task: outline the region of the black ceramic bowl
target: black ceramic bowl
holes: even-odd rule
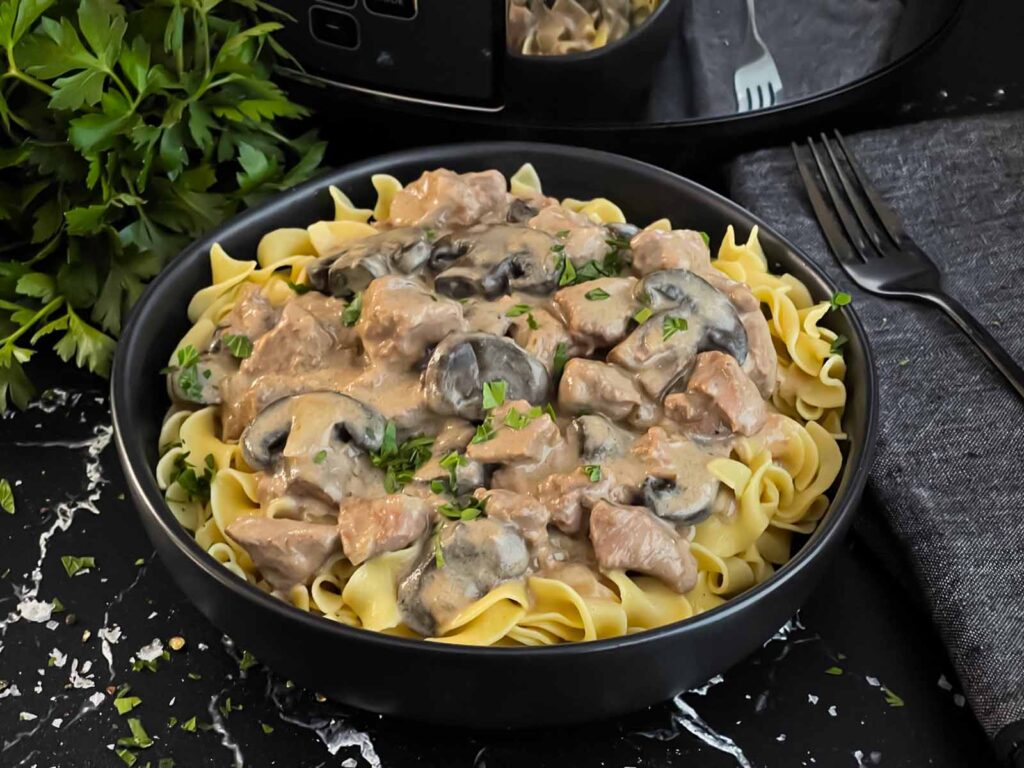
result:
[[[678,225],[708,231],[716,242],[730,223],[743,238],[755,223],[761,226],[761,241],[773,267],[795,274],[821,300],[835,290],[822,273],[763,222],[717,194],[664,170],[619,156],[573,147],[523,143],[478,143],[411,150],[360,162],[322,176],[239,216],[189,247],[152,283],[132,313],[117,350],[112,383],[113,422],[119,455],[144,527],[174,580],[212,622],[282,675],[344,703],[381,713],[464,726],[519,727],[587,721],[637,710],[707,680],[749,654],[791,617],[817,582],[852,519],[869,468],[877,417],[875,373],[863,328],[850,308],[828,315],[829,325],[849,338],[845,351],[848,364],[847,457],[827,514],[793,559],[769,580],[716,609],[680,623],[618,639],[542,648],[468,648],[397,638],[332,623],[275,599],[242,581],[204,552],[168,510],[154,476],[159,428],[167,406],[161,369],[188,326],[185,309],[194,292],[210,283],[208,251],[216,241],[238,259],[253,256],[261,235],[277,227],[301,227],[334,214],[327,186],[335,183],[359,204],[373,205],[372,173],[389,173],[407,182],[425,170],[444,166],[460,172],[496,168],[509,176],[524,162],[534,163],[549,194],[582,198],[606,196],[620,204],[630,221],[645,223],[667,215]]]
[[[600,106],[610,100],[615,110],[620,110],[624,102],[636,109],[642,108],[642,99],[649,91],[654,78],[654,69],[665,53],[672,36],[680,33],[680,19],[684,0],[662,0],[651,16],[620,39],[596,49],[561,55],[527,55],[508,50],[505,61],[507,102],[519,106],[543,103],[545,108],[553,107],[561,113],[567,110],[575,111],[596,105],[607,112],[609,106]]]

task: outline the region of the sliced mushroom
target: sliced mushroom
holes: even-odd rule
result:
[[[633,435],[614,424],[603,414],[581,415],[573,420],[571,429],[578,442],[581,459],[588,464],[595,464],[610,458],[620,456],[627,452],[633,440]]]
[[[318,291],[345,298],[365,289],[372,280],[386,274],[402,273],[409,274],[414,272],[427,262],[431,254],[432,247],[425,230],[417,227],[402,227],[353,241],[339,252],[319,259],[307,268],[307,274],[310,284]]]
[[[380,414],[355,399],[343,394],[331,392],[313,392],[283,398],[273,403],[262,411],[243,433],[241,442],[244,460],[255,469],[267,470],[282,456],[304,455],[311,450],[329,450],[350,442],[364,451],[379,450],[387,423]]]
[[[442,415],[455,415],[468,419],[479,419],[483,417],[482,390],[484,383],[501,379],[507,383],[506,400],[525,400],[534,404],[542,402],[546,397],[549,387],[548,373],[542,364],[510,339],[483,333],[452,334],[437,346],[423,374],[423,381],[427,400],[432,410]]]
[[[495,298],[513,290],[536,293],[548,293],[556,287],[560,272],[558,255],[553,249],[557,242],[550,235],[526,226],[503,224],[489,227],[477,227],[440,238],[435,245],[429,262],[432,270],[439,273],[435,280],[435,291],[456,299],[481,294],[488,298]]]
[[[529,553],[524,539],[513,525],[489,518],[479,518],[472,521],[445,524],[435,547],[425,547],[423,555],[412,571],[403,578],[398,587],[399,603],[406,625],[425,636],[434,636],[464,608],[487,593],[501,582],[523,576],[529,564]],[[436,550],[440,550],[441,558],[437,557]],[[439,567],[439,558],[444,567]]]
[[[657,516],[677,523],[691,525],[701,522],[710,516],[713,502],[717,493],[718,483],[696,483],[689,485],[680,485],[678,481],[656,477],[647,477],[642,486],[644,504]]]
[[[510,204],[507,219],[508,223],[516,223],[520,224],[528,222],[532,218],[537,215],[539,209],[532,205],[527,201],[520,198],[514,198]]]
[[[637,380],[649,395],[660,401],[677,381],[687,379],[698,353],[714,350],[728,353],[742,364],[747,357],[747,334],[735,308],[728,298],[698,276],[685,270],[663,270],[649,275],[637,284],[637,299],[655,313],[610,352],[608,360],[637,373]]]

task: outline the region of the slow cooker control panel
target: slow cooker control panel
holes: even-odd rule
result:
[[[394,97],[439,103],[456,107],[495,109],[502,105],[500,69],[504,50],[504,0],[302,0],[274,0],[273,4],[291,16],[277,37],[310,76],[342,86]]]

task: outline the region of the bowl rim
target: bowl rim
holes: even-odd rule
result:
[[[551,64],[557,66],[561,64],[570,65],[574,63],[585,62],[600,58],[612,54],[629,43],[634,41],[664,14],[668,12],[666,9],[676,3],[682,2],[682,0],[662,0],[655,9],[639,26],[632,28],[628,34],[617,40],[598,48],[557,55],[532,55],[524,54],[520,51],[508,51],[506,35],[502,34],[502,42],[505,53],[505,58],[523,62]],[[503,31],[507,32],[507,9],[503,19]]]
[[[169,263],[149,285],[130,314],[114,357],[110,396],[113,430],[118,456],[137,511],[149,517],[184,556],[235,597],[277,614],[280,619],[302,622],[309,630],[330,633],[340,641],[373,644],[408,653],[449,654],[504,658],[601,654],[697,631],[769,598],[806,569],[836,538],[842,536],[862,494],[874,456],[879,415],[877,374],[869,338],[856,312],[847,305],[845,317],[864,359],[863,382],[867,419],[860,456],[847,458],[837,482],[847,481],[843,493],[834,495],[820,522],[801,548],[769,578],[710,610],[670,624],[619,637],[534,647],[467,646],[391,635],[334,622],[272,596],[236,576],[207,553],[173,515],[144,456],[129,454],[124,440],[131,427],[120,404],[133,376],[131,351],[140,345],[141,317],[159,309],[147,306],[162,284],[171,282],[197,252],[208,253],[211,245],[232,230],[259,220],[264,210],[315,190],[324,192],[341,177],[357,172],[365,178],[402,163],[418,163],[425,169],[462,156],[491,155],[546,154],[556,158],[571,156],[574,160],[643,172],[664,183],[684,187],[749,221],[773,237],[834,293],[837,286],[811,259],[759,217],[720,194],[689,179],[649,163],[613,153],[581,147],[539,142],[500,141],[453,143],[407,149],[358,160],[330,170],[233,217],[191,243]]]

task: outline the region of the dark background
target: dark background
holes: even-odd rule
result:
[[[122,766],[110,746],[128,733],[127,717],[139,717],[155,743],[139,753],[138,766],[172,757],[177,766],[477,766],[610,766],[987,766],[996,760],[971,714],[937,637],[913,594],[887,573],[855,533],[810,601],[788,630],[706,689],[618,721],[553,732],[483,733],[416,725],[340,708],[275,677],[257,663],[242,671],[242,651],[207,623],[172,585],[136,521],[109,438],[106,384],[40,357],[29,369],[39,384],[58,388],[29,411],[0,418],[0,475],[14,483],[17,513],[0,521],[0,643],[0,766]],[[500,136],[587,143],[654,160],[724,190],[724,164],[746,149],[780,144],[827,126],[851,130],[1024,105],[1024,72],[1017,39],[1024,26],[1024,2],[968,2],[952,34],[924,55],[886,78],[840,97],[737,123],[622,130],[507,128],[418,114],[414,119],[378,106],[356,112],[352,104],[319,105],[326,139],[334,139],[332,162],[415,144]],[[39,567],[39,600],[60,599],[66,610],[53,616],[56,626],[11,619]],[[152,670],[131,671],[133,654],[157,637],[166,645],[172,636],[184,637],[186,646]],[[125,718],[116,714],[107,687],[127,684],[143,702]],[[60,563],[62,555],[95,556],[97,568],[69,579]],[[116,626],[121,629],[108,669],[98,631]],[[70,672],[91,661],[85,687],[73,687]],[[63,666],[48,666],[49,658],[67,654]],[[179,727],[195,715],[196,732]],[[104,699],[94,707],[88,699],[99,691]],[[344,665],[344,657],[314,662]]]

